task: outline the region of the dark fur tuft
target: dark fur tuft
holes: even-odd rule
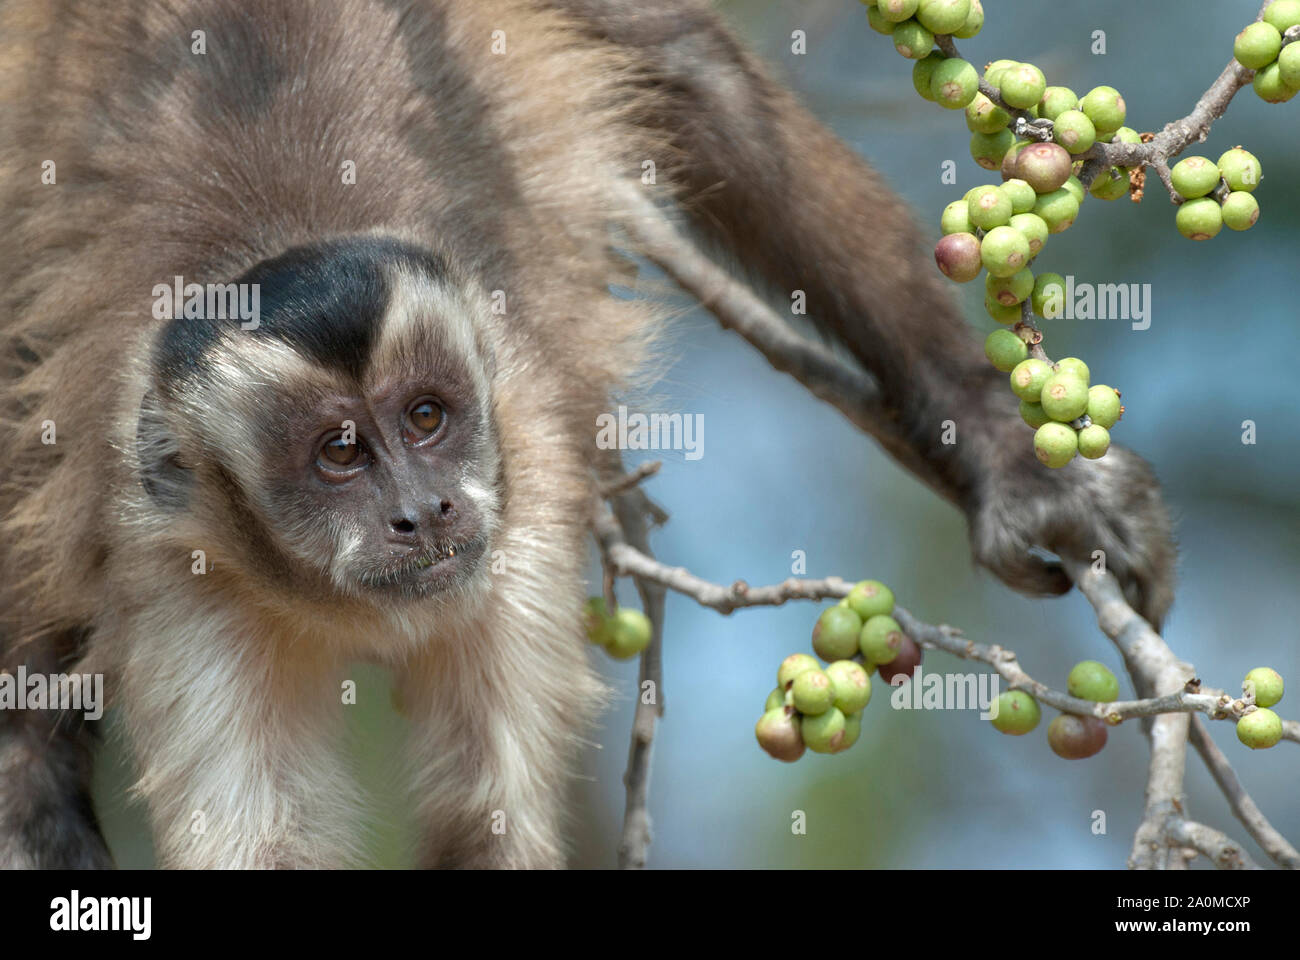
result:
[[[446,279],[447,264],[436,254],[392,238],[358,236],[295,247],[278,256],[260,262],[232,281],[237,285],[256,284],[261,305],[258,325],[244,332],[254,337],[278,339],[320,366],[336,369],[359,382],[369,361],[391,295],[385,266],[404,266],[419,270],[435,281]],[[191,318],[177,316],[164,327],[154,352],[154,374],[163,390],[201,371],[213,347],[221,337],[240,324],[240,319]]]

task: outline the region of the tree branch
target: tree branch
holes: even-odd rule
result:
[[[646,479],[657,474],[662,466],[662,461],[645,461],[638,465],[634,470],[607,483],[601,487],[600,494],[603,498],[610,498],[622,493],[638,485]]]
[[[1097,613],[1099,625],[1121,651],[1139,689],[1166,692],[1140,700],[1099,703],[1078,699],[1038,682],[1021,668],[1014,652],[1000,646],[979,644],[964,637],[958,628],[922,622],[904,608],[896,606],[893,615],[908,636],[921,645],[991,665],[1012,689],[1021,689],[1062,712],[1101,719],[1111,725],[1133,718],[1154,718],[1150,734],[1152,753],[1144,818],[1136,836],[1130,866],[1141,868],[1186,866],[1173,847],[1191,846],[1219,862],[1229,847],[1202,847],[1186,841],[1182,827],[1170,826],[1184,821],[1183,779],[1190,713],[1203,713],[1215,719],[1235,719],[1249,703],[1217,691],[1203,693],[1191,667],[1179,660],[1149,625],[1128,605],[1113,574],[1095,572],[1090,566],[1066,567]],[[592,523],[603,556],[614,576],[633,576],[642,584],[673,590],[725,615],[745,607],[781,605],[788,601],[837,599],[847,596],[853,584],[841,578],[791,579],[770,586],[752,587],[739,579],[728,587],[702,579],[685,568],[667,566],[626,541],[622,526],[608,506],[598,502]],[[1196,721],[1191,735],[1236,814],[1263,849],[1281,866],[1300,867],[1300,857],[1266,820],[1236,780],[1231,768]]]
[[[1203,713],[1214,719],[1237,719],[1248,704],[1218,691],[1203,691],[1198,683],[1189,683],[1182,689],[1160,697],[1104,703],[1083,700],[1051,688],[1032,678],[1019,664],[1016,653],[1002,646],[981,644],[966,638],[960,629],[947,625],[934,625],[921,621],[903,607],[896,606],[893,615],[908,636],[923,646],[942,650],[960,658],[982,662],[994,668],[1012,689],[1021,689],[1062,712],[1098,718],[1114,726],[1128,719],[1153,717],[1167,713]],[[777,606],[793,600],[837,600],[847,596],[854,584],[837,576],[820,579],[789,579],[773,585],[754,587],[740,579],[727,586],[702,579],[683,567],[672,567],[643,553],[622,539],[620,528],[607,507],[598,505],[592,527],[615,574],[652,582],[694,599],[698,603],[725,615],[746,607]]]
[[[1183,199],[1174,189],[1168,175],[1168,159],[1178,155],[1192,143],[1205,141],[1214,121],[1223,115],[1235,94],[1253,79],[1255,71],[1246,68],[1233,58],[1187,116],[1168,123],[1162,131],[1143,143],[1135,144],[1098,141],[1086,151],[1076,155],[1073,159],[1086,161],[1078,177],[1086,189],[1100,172],[1111,167],[1152,166],[1168,190],[1173,203],[1182,203]],[[981,78],[979,90],[1004,109],[1027,122],[1034,119],[1024,112],[1010,107],[1003,101],[998,90]],[[946,57],[961,57],[951,37],[936,37],[937,44]],[[1051,139],[1050,121],[1044,130],[1029,131],[1041,139]],[[1268,4],[1266,0],[1255,19],[1260,20]]]
[[[1236,817],[1255,841],[1276,864],[1286,868],[1300,871],[1300,853],[1272,826],[1240,783],[1228,760],[1213,741],[1203,723],[1197,717],[1191,724],[1190,735],[1193,746],[1197,749]]]
[[[811,394],[841,412],[852,424],[875,439],[892,457],[946,499],[953,500],[953,493],[924,459],[907,442],[893,412],[885,402],[875,381],[865,371],[796,331],[748,287],[709,259],[669,221],[666,214],[634,183],[620,179],[618,201],[625,230],[635,239],[638,251],[661,269],[716,317],[722,327],[740,335],[763,355],[772,367],[800,382]]]
[[[618,851],[618,864],[621,869],[640,869],[645,867],[653,835],[648,803],[656,720],[663,715],[662,654],[665,590],[661,585],[638,577],[636,581],[644,612],[652,624],[651,642],[642,653],[627,767],[624,776],[626,795],[623,832]],[[660,463],[641,465],[635,470],[603,485],[602,496],[613,500],[614,510],[605,509],[603,519],[610,539],[598,539],[607,580],[612,580],[613,570],[606,544],[616,540],[652,559],[648,539],[650,522],[661,522],[667,515],[647,498],[637,483],[658,471]],[[615,455],[610,458],[612,468],[621,468],[621,459]]]
[[[1241,847],[1224,834],[1203,824],[1178,818],[1173,818],[1166,823],[1165,836],[1171,845],[1192,848],[1208,858],[1220,869],[1239,870],[1243,869],[1256,870],[1260,868]]]
[[[1096,612],[1100,628],[1122,652],[1138,693],[1157,696],[1175,694],[1196,678],[1194,668],[1178,659],[1163,640],[1126,602],[1119,584],[1111,574],[1098,572],[1089,565],[1062,558],[1067,571]],[[1148,732],[1151,748],[1144,815],[1136,834],[1128,865],[1133,868],[1184,867],[1186,862],[1170,856],[1165,828],[1168,819],[1184,813],[1184,780],[1189,719],[1187,714],[1169,713],[1154,717]]]
[[[1300,743],[1300,721],[1288,720],[1283,719],[1283,739],[1289,740],[1295,742]]]

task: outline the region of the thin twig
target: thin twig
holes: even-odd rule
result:
[[[1178,659],[1160,636],[1128,604],[1114,575],[1063,557],[1066,570],[1096,611],[1099,625],[1121,651],[1139,694],[1161,696],[1182,691],[1195,676],[1194,668]],[[1188,714],[1168,713],[1153,718],[1148,732],[1151,748],[1144,814],[1135,836],[1129,866],[1139,869],[1186,866],[1184,861],[1170,855],[1164,824],[1170,817],[1181,816],[1185,810],[1184,781],[1189,720]]]
[[[1194,718],[1190,728],[1190,738],[1229,804],[1234,814],[1257,844],[1277,865],[1291,869],[1300,870],[1300,853],[1268,821],[1250,796],[1241,785],[1230,763],[1211,738],[1208,731],[1199,718]]]
[[[1177,204],[1181,203],[1183,199],[1177,190],[1173,186],[1171,178],[1171,171],[1165,159],[1157,158],[1150,164],[1165,187],[1170,197],[1171,201]]]
[[[636,486],[650,477],[658,473],[662,466],[662,461],[647,461],[640,464],[632,471],[602,486],[599,494],[604,498],[610,498]]]
[[[932,466],[908,443],[894,413],[885,402],[879,386],[866,371],[796,331],[748,287],[713,262],[676,228],[664,212],[633,182],[620,181],[617,197],[626,231],[636,240],[638,251],[665,271],[680,287],[694,296],[725,328],[738,334],[758,350],[773,368],[794,378],[819,399],[841,412],[854,426],[876,439],[896,461],[903,465],[944,498],[951,499],[954,493],[939,477]]]
[[[877,420],[889,417],[878,387],[868,373],[850,366],[826,347],[803,336],[780,317],[747,286],[699,252],[698,248],[683,237],[661,211],[634,182],[621,182],[619,200],[629,213],[624,222],[639,242],[638,250],[666,271],[706,309],[713,313],[725,329],[732,330],[757,347],[775,368],[796,378],[815,396],[835,407],[860,429],[871,433]]]
[[[1165,835],[1171,845],[1189,847],[1208,857],[1219,869],[1239,870],[1243,869],[1256,870],[1260,868],[1239,845],[1221,832],[1203,824],[1177,817],[1169,819],[1165,827]]]
[[[1202,713],[1214,719],[1237,719],[1249,704],[1218,691],[1205,691],[1196,684],[1158,698],[1100,703],[1079,699],[1040,683],[1023,670],[1014,651],[998,645],[984,645],[968,639],[958,627],[925,623],[904,608],[896,605],[893,615],[907,635],[919,644],[944,651],[961,658],[986,663],[995,669],[1013,689],[1021,689],[1062,712],[1099,718],[1113,725],[1128,719],[1153,717],[1166,713]],[[600,506],[592,525],[615,573],[660,584],[726,616],[743,607],[778,606],[793,600],[836,600],[847,596],[854,584],[836,576],[819,579],[789,579],[769,586],[753,587],[741,580],[727,586],[704,580],[683,567],[673,567],[652,558],[621,539],[619,527],[607,508]]]
[[[623,832],[618,850],[618,864],[621,869],[645,868],[653,835],[648,806],[656,721],[663,714],[662,655],[665,591],[661,585],[638,577],[636,583],[644,611],[652,626],[651,642],[642,653],[627,767],[624,776],[626,794]],[[611,533],[616,530],[618,539],[651,558],[648,536],[650,523],[668,516],[648,499],[637,483],[658,471],[659,463],[643,464],[635,470],[603,486],[604,496],[613,501],[614,510],[605,509],[605,518]],[[614,566],[608,555],[607,540],[598,539],[607,577],[614,577]],[[621,467],[620,458],[611,456],[612,466]]]

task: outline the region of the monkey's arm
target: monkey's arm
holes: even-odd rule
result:
[[[148,802],[158,866],[195,869],[332,868],[358,860],[353,838],[355,812],[360,806],[354,783],[334,748],[342,714],[339,675],[313,654],[308,643],[291,643],[190,594],[184,604],[185,585],[172,582],[160,594],[169,598],[128,626],[132,640],[121,680],[123,718],[138,777],[134,790]],[[183,620],[174,612],[185,607],[190,612]]]
[[[796,289],[807,293],[808,310],[877,378],[894,416],[893,432],[926,463],[925,474],[968,514],[975,557],[1017,590],[1059,594],[1070,587],[1062,570],[1029,554],[1031,545],[1085,559],[1104,550],[1108,567],[1124,581],[1129,598],[1157,627],[1172,599],[1174,553],[1167,515],[1150,468],[1132,453],[1114,447],[1101,461],[1079,461],[1054,472],[1037,463],[1004,374],[993,370],[947,292],[908,210],[874,171],[767,76],[703,2],[675,0],[649,8],[620,0],[559,0],[598,35],[633,52],[651,76],[654,96],[647,122],[669,133],[677,160],[669,167],[697,227],[787,297]],[[941,443],[946,420],[957,423],[956,444]]]

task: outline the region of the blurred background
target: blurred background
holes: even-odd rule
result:
[[[1165,636],[1208,684],[1234,690],[1251,667],[1273,665],[1292,685],[1282,715],[1300,717],[1300,392],[1296,379],[1299,301],[1295,267],[1300,234],[1300,101],[1268,106],[1248,89],[1239,94],[1200,152],[1212,158],[1240,143],[1262,159],[1261,220],[1253,230],[1196,244],[1176,234],[1173,207],[1153,176],[1142,205],[1088,199],[1074,229],[1052,239],[1039,266],[1092,283],[1150,283],[1153,297],[1151,328],[1133,332],[1129,320],[1053,321],[1048,332],[1051,354],[1083,356],[1097,381],[1120,386],[1128,410],[1114,437],[1153,462],[1175,516],[1181,549],[1180,588]],[[650,807],[655,833],[649,865],[680,868],[953,867],[1122,868],[1141,812],[1148,749],[1135,722],[1112,731],[1107,749],[1089,761],[1062,761],[1046,745],[1045,726],[1020,739],[1001,736],[974,712],[893,710],[878,679],[859,742],[847,753],[781,764],[760,752],[752,731],[783,656],[810,649],[810,631],[824,603],[744,610],[725,618],[672,594],[666,610],[664,716],[656,736]],[[651,452],[665,467],[646,489],[673,517],[652,539],[658,557],[718,582],[774,583],[790,575],[793,551],[807,553],[807,575],[883,579],[921,619],[961,626],[972,639],[1011,646],[1031,675],[1060,689],[1075,661],[1101,659],[1121,676],[1122,698],[1133,694],[1116,655],[1078,594],[1055,600],[1024,600],[970,565],[964,518],[890,461],[876,446],[699,310],[680,319],[655,409],[705,416],[704,457],[688,462],[680,451]],[[871,31],[857,0],[726,0],[719,9],[811,110],[880,170],[937,239],[941,207],[978,183],[998,181],[971,161],[963,118],[919,99],[889,39]],[[1099,83],[1116,86],[1128,101],[1128,125],[1145,132],[1186,114],[1230,59],[1233,36],[1257,13],[1257,1],[1134,4],[1125,0],[1050,5],[1035,0],[985,0],[985,31],[958,46],[977,66],[1000,57],[1031,61],[1080,95]],[[575,867],[614,867],[624,807],[623,785],[638,666],[592,654],[619,695],[586,753],[571,812]],[[402,721],[391,712],[383,673],[358,668],[359,708],[350,712],[358,773],[375,796],[371,849],[380,866],[410,866],[412,830],[391,772]],[[1294,744],[1254,753],[1237,743],[1231,723],[1211,723],[1211,732],[1264,812],[1294,842],[1300,841],[1299,765]],[[97,796],[113,851],[123,867],[153,863],[141,813],[124,799],[128,777],[120,755],[105,751],[97,768]],[[1265,863],[1191,750],[1187,778],[1190,815],[1225,830]],[[995,326],[981,308],[981,282],[958,289],[979,337]],[[926,670],[981,673],[979,666],[929,651]],[[941,162],[956,160],[958,184],[941,184]],[[1241,444],[1242,420],[1257,423],[1257,444]],[[807,33],[807,54],[790,53],[793,30]],[[790,832],[794,810],[806,812],[807,835]],[[1106,31],[1106,55],[1090,53],[1095,30]],[[1093,833],[1093,810],[1106,813],[1105,834]],[[635,591],[624,583],[621,601],[635,604]],[[593,555],[590,592],[600,591]]]

